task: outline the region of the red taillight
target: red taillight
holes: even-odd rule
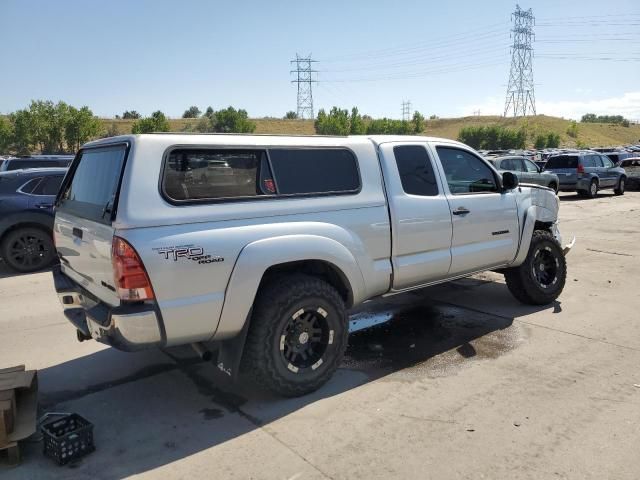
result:
[[[150,281],[143,264],[137,253],[131,245],[122,238],[114,236],[112,244],[112,262],[115,282],[118,295],[122,301],[136,301],[151,300],[155,298],[153,290]]]
[[[582,164],[578,164],[577,169],[577,173],[581,174],[585,173],[584,166]]]

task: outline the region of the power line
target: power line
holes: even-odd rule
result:
[[[532,60],[533,56],[532,40],[533,36],[533,27],[535,20],[531,9],[524,11],[516,4],[516,10],[512,16],[514,24],[512,31],[513,40],[512,51],[512,58],[504,112],[505,118],[511,109],[514,117],[531,114],[536,115]]]
[[[297,73],[297,78],[291,82],[297,84],[297,116],[300,120],[305,118],[310,119],[314,119],[313,97],[312,84],[318,82],[312,78],[317,71],[312,69],[312,64],[316,62],[309,54],[307,57],[301,57],[296,53],[296,59],[290,61],[295,64],[295,70],[291,70],[290,73]]]
[[[435,47],[446,46],[459,43],[470,42],[477,43],[478,39],[494,36],[498,36],[504,34],[504,29],[500,28],[498,29],[494,28],[499,25],[507,25],[504,21],[484,27],[468,30],[464,33],[447,36],[434,41],[428,41],[414,42],[410,44],[405,44],[383,49],[355,52],[351,54],[343,55],[335,57],[322,58],[322,63],[347,62],[358,61],[358,59],[370,60],[373,57],[378,57],[395,56],[409,53],[418,50],[431,49]]]

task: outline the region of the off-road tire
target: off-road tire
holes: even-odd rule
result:
[[[304,395],[316,390],[328,381],[340,364],[347,346],[348,332],[348,324],[344,301],[335,288],[323,280],[309,275],[296,274],[285,276],[278,276],[267,279],[256,299],[243,355],[241,371],[252,378],[258,385],[283,396],[292,397]],[[308,313],[312,314],[319,311],[325,312],[326,316],[322,317],[326,323],[326,334],[323,338],[324,352],[318,361],[319,365],[299,368],[296,373],[295,368],[285,357],[284,340],[292,325]],[[300,310],[304,310],[304,314],[296,315]]]
[[[624,195],[625,191],[626,181],[626,176],[625,178],[624,176],[620,178],[618,185],[614,190],[614,194],[618,196],[623,195]]]
[[[536,230],[533,234],[526,260],[519,266],[505,270],[505,278],[508,289],[516,299],[523,303],[531,305],[548,305],[558,298],[564,287],[567,273],[565,256],[560,245],[550,232],[542,230]],[[534,270],[537,266],[538,256],[541,251],[552,259],[556,269],[555,274],[555,280],[552,284],[544,286],[537,280]]]
[[[589,186],[589,190],[586,191],[586,196],[591,199],[596,198],[598,194],[599,185],[598,184],[597,180],[593,179],[592,179]]]
[[[43,229],[28,227],[18,228],[6,234],[0,246],[0,255],[9,268],[20,273],[31,273],[50,266],[56,258],[55,247],[50,234]],[[24,249],[24,253],[21,256],[19,249]]]

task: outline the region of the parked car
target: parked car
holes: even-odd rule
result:
[[[6,159],[4,161],[0,167],[0,172],[5,171],[9,171],[21,169],[42,168],[46,168],[61,167],[65,168],[69,166],[73,159],[73,155],[33,155],[35,156],[23,157],[14,157]]]
[[[614,166],[613,162],[605,155],[589,151],[563,154],[550,157],[545,166],[545,171],[555,173],[559,178],[560,182],[559,191],[576,191],[579,195],[595,199],[599,190],[606,189],[613,189],[616,195],[623,195],[625,191],[626,179],[625,169]]]
[[[13,271],[27,273],[49,266],[55,258],[55,250],[52,238],[53,218],[53,202],[67,169],[58,168],[19,170],[0,173],[0,257]]]
[[[618,166],[624,169],[626,173],[627,177],[626,182],[626,187],[631,190],[640,190],[640,157],[633,157],[622,160]]]
[[[452,140],[408,136],[304,137],[236,135],[185,135],[149,134],[97,140],[84,146],[73,163],[57,197],[54,234],[61,265],[52,274],[61,303],[80,340],[94,339],[126,351],[191,343],[204,359],[216,351],[218,369],[234,377],[240,368],[265,387],[287,396],[303,395],[322,386],[338,367],[347,345],[348,323],[347,310],[369,299],[441,283],[480,271],[500,269],[516,299],[528,304],[547,304],[559,297],[566,280],[566,261],[558,226],[558,197],[548,189],[536,186],[518,187],[518,178],[509,171],[501,175],[472,149]],[[192,160],[198,166],[203,159],[219,162],[207,172],[207,182],[197,183],[183,180]],[[229,183],[229,171],[240,180]],[[217,345],[210,350],[203,342],[211,341]]]
[[[631,153],[627,152],[614,151],[616,152],[608,151],[610,152],[603,152],[603,154],[607,156],[613,163],[614,165],[618,165],[621,161],[627,158],[635,156]]]
[[[513,172],[519,179],[520,183],[532,183],[550,188],[556,192],[558,191],[559,183],[558,176],[549,172],[545,172],[533,162],[525,157],[517,156],[507,156],[490,160],[493,164],[500,172],[507,171]]]

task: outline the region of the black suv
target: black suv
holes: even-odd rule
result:
[[[17,170],[21,169],[25,169],[57,167],[68,167],[72,161],[74,157],[73,155],[33,155],[35,156],[23,157],[11,157],[6,159],[2,162],[0,162],[0,172]]]
[[[58,191],[67,169],[59,168],[46,168],[0,172],[0,256],[11,269],[20,272],[31,272],[49,266],[55,258],[55,250],[52,238],[53,218],[53,205]]]

